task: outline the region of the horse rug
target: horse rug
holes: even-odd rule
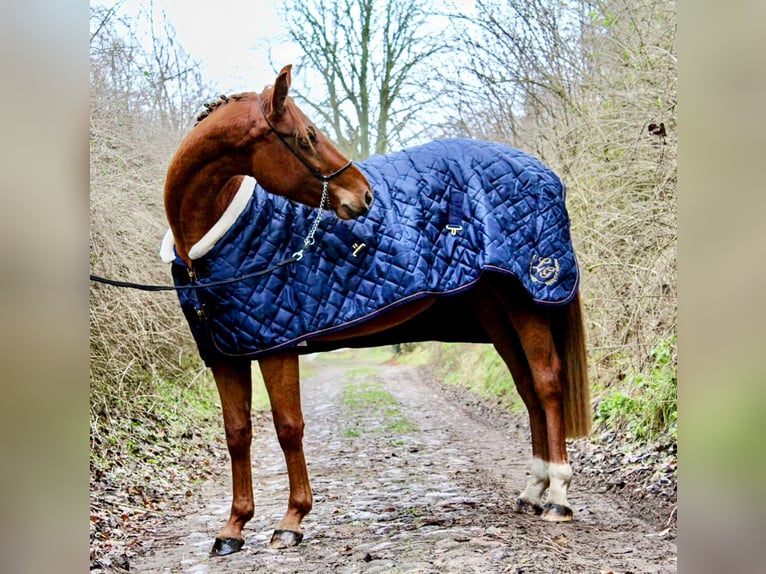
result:
[[[556,175],[537,159],[517,149],[501,144],[465,139],[445,139],[355,163],[371,184],[375,200],[368,214],[353,221],[344,221],[327,211],[318,225],[315,245],[306,250],[302,259],[264,275],[220,286],[178,291],[179,300],[203,358],[207,361],[216,356],[257,358],[264,354],[295,347],[301,353],[340,347],[312,343],[311,339],[367,321],[405,303],[430,295],[453,296],[471,288],[485,271],[515,276],[538,304],[563,305],[571,301],[578,289],[579,273],[571,242],[569,219],[565,204],[565,187]],[[165,261],[171,261],[175,285],[200,285],[258,272],[286,259],[303,247],[303,240],[317,215],[317,210],[266,192],[253,178],[247,177],[223,216],[191,250],[193,276],[179,258],[173,256],[173,237],[167,234],[161,250]],[[431,340],[488,341],[480,329],[466,329],[465,336],[449,334],[428,318],[420,323],[425,332],[399,331],[400,341]],[[454,332],[464,318],[458,315],[448,318]],[[398,341],[372,337],[369,346]]]

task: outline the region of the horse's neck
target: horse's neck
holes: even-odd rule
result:
[[[185,172],[170,172],[166,186],[165,201],[167,217],[174,236],[178,255],[183,259],[188,261],[188,251],[220,218],[240,187],[246,168],[227,159],[216,162],[210,162],[198,169],[191,167]]]

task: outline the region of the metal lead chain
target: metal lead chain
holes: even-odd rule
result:
[[[307,249],[316,243],[314,237],[318,227],[319,223],[323,215],[328,198],[328,180],[324,179],[323,182],[323,189],[318,212],[314,221],[305,239],[304,238],[303,248],[293,254],[292,257],[297,261],[301,260],[306,249]]]

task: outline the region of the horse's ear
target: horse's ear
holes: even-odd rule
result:
[[[282,113],[291,82],[291,65],[286,65],[280,72],[275,82],[272,93],[271,118],[278,118]]]

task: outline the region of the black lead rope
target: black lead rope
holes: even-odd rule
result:
[[[216,287],[243,281],[270,273],[280,268],[300,260],[295,253],[293,256],[265,269],[239,277],[202,284],[193,284],[178,286],[142,284],[115,280],[102,277],[91,274],[89,280],[117,287],[128,288],[152,292],[167,291],[174,291],[209,288]]]
[[[270,273],[282,267],[299,261],[303,258],[305,251],[315,244],[315,236],[328,200],[328,182],[324,180],[322,195],[318,211],[309,231],[303,242],[303,247],[288,258],[265,269],[238,277],[201,284],[192,284],[180,286],[156,285],[148,285],[104,278],[91,274],[90,280],[118,287],[129,288],[152,292],[165,291],[175,291],[215,287],[243,281]]]

